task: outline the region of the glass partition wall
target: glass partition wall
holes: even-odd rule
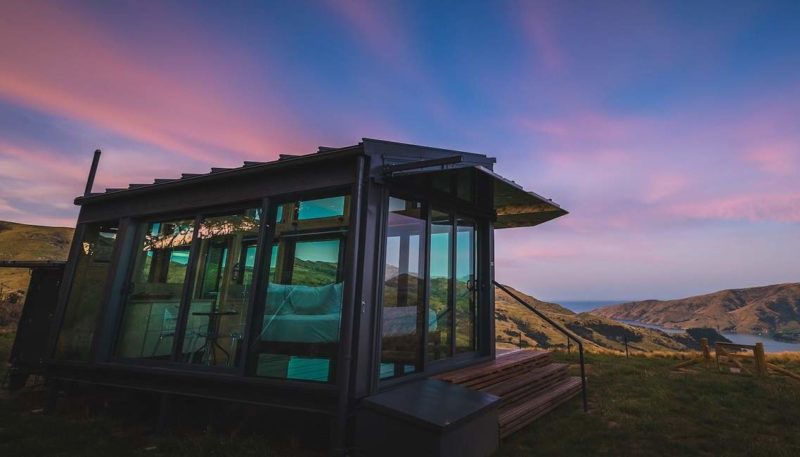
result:
[[[202,213],[189,218],[165,218],[140,223],[123,296],[122,314],[113,354],[118,358],[140,360],[149,363],[173,363],[224,370],[242,369],[248,361],[247,374],[264,377],[324,382],[333,382],[339,340],[343,287],[343,261],[349,222],[349,196],[340,196],[275,203],[266,221],[259,206],[217,213]],[[259,245],[261,233],[269,240],[268,247]],[[245,336],[249,327],[250,343],[245,348]]]
[[[381,379],[397,377],[425,370],[427,366],[478,351],[477,324],[478,310],[478,225],[474,219],[438,206],[391,196],[389,200],[384,249],[384,269],[381,352],[379,375]]]
[[[239,364],[244,323],[253,290],[253,272],[261,218],[261,208],[248,208],[240,211],[203,216],[196,225],[196,219],[186,219],[148,222],[141,225],[134,262],[125,294],[123,319],[118,336],[116,353],[118,357],[175,361],[212,366],[232,367]],[[189,292],[188,306],[182,306],[187,287]],[[180,340],[180,349],[175,357],[173,347]]]
[[[69,294],[56,345],[55,358],[61,360],[69,360],[88,361],[98,315],[100,311],[109,269],[115,249],[118,230],[118,222],[88,223],[84,228],[79,247],[73,282]]]

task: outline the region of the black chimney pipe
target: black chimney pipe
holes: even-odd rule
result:
[[[84,196],[88,196],[91,192],[93,185],[101,153],[101,149],[95,149],[93,159],[90,170],[87,180],[85,189]]]

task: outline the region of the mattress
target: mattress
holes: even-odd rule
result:
[[[329,314],[279,314],[264,317],[263,328],[259,338],[261,341],[276,342],[309,343],[327,343],[339,341],[340,313],[331,313]],[[383,336],[396,336],[413,335],[416,331],[416,321],[417,307],[410,306],[408,307],[392,307],[383,309]],[[430,312],[429,321],[429,332],[436,329],[436,316]]]
[[[260,336],[260,341],[283,342],[320,343],[338,342],[339,336],[340,313],[305,315],[290,314],[265,316],[263,330]]]

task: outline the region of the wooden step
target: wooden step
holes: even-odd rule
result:
[[[512,403],[523,397],[529,396],[552,387],[564,381],[567,377],[568,364],[563,364],[552,363],[543,367],[535,368],[528,372],[513,377],[482,389],[483,392],[501,397],[502,405]]]
[[[532,422],[537,418],[550,411],[562,403],[581,392],[581,379],[577,377],[570,377],[550,389],[529,397],[523,401],[516,402],[501,409],[499,417],[500,432],[501,438],[506,437]]]
[[[493,361],[449,372],[436,376],[436,379],[461,385],[478,390],[528,371],[534,368],[545,366],[550,363],[550,354],[544,351],[526,350],[521,350],[500,355]]]

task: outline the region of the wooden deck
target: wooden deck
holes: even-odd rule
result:
[[[517,350],[498,354],[496,360],[439,375],[434,378],[444,381],[459,384],[468,388],[499,396],[501,400],[499,415],[500,436],[504,438],[517,431],[553,409],[565,401],[580,393],[581,389],[580,377],[568,377],[567,372],[567,364],[552,363],[549,352],[533,350]]]

